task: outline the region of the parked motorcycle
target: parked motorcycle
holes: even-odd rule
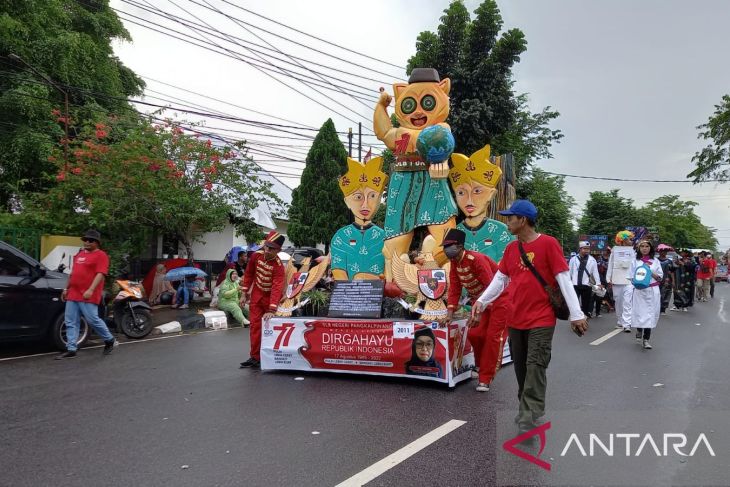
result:
[[[144,291],[141,282],[120,279],[115,281],[120,288],[120,290],[112,302],[112,310],[114,322],[117,330],[122,332],[128,337],[137,339],[142,338],[149,334],[152,329],[151,307],[148,303],[144,301]]]

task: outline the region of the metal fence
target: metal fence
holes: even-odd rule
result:
[[[0,240],[1,240],[19,249],[35,259],[39,261],[40,257],[41,232],[34,229],[18,227],[10,227],[0,226]]]

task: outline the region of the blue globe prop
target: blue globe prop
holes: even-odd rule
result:
[[[450,130],[441,126],[435,125],[422,130],[418,137],[416,145],[417,150],[422,159],[430,164],[440,163],[446,161],[454,151],[455,144],[455,140]]]

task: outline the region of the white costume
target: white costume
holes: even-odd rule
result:
[[[578,278],[580,263],[580,254],[577,254],[570,259],[569,264],[569,273],[571,281],[573,285],[580,285],[591,286],[590,277],[594,279],[594,284],[601,284],[600,276],[598,272],[597,262],[593,256],[589,255],[584,272],[582,276],[582,282],[578,282]]]
[[[659,280],[652,279],[652,285],[644,289],[638,289],[631,285],[629,287],[633,290],[632,297],[631,324],[636,328],[655,328],[659,320],[661,300],[659,284],[663,277],[663,271],[658,259],[651,259],[647,264],[650,268],[652,273],[659,276]],[[635,259],[632,263],[630,270],[630,275],[633,276],[636,269],[645,263],[641,260]]]
[[[631,297],[633,289],[628,280],[632,277],[629,272],[636,255],[634,248],[629,246],[617,246],[613,248],[609,259],[606,277],[607,282],[612,284],[613,293],[615,304],[615,311],[617,319],[617,324],[626,329],[632,327],[631,316],[632,312],[631,307],[632,301]]]

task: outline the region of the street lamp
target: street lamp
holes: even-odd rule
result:
[[[67,170],[68,166],[68,154],[69,132],[69,100],[68,93],[52,80],[23,59],[19,56],[11,52],[8,57],[23,64],[40,77],[50,85],[59,91],[64,95],[65,111],[64,115],[65,127],[64,152],[65,169]]]

